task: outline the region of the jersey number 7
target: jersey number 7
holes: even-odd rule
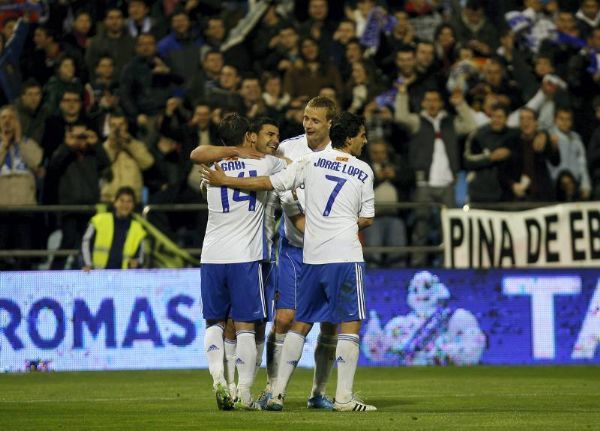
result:
[[[238,202],[248,201],[249,205],[248,207],[248,211],[255,211],[256,207],[256,192],[244,193],[237,189],[233,189],[233,195],[232,197],[233,201]],[[230,207],[228,195],[229,189],[227,187],[221,186],[221,197],[222,203],[223,213],[229,213]],[[249,177],[257,177],[257,170],[251,170],[248,174]],[[245,172],[240,172],[238,175],[239,178],[243,178],[245,176]]]
[[[338,194],[347,180],[346,179],[330,175],[326,175],[325,178],[336,183],[335,187],[332,191],[327,203],[324,211],[322,216],[329,216],[333,205]]]

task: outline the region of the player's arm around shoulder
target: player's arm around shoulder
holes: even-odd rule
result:
[[[200,168],[203,180],[209,185],[215,187],[222,186],[247,191],[268,191],[274,189],[269,176],[245,177],[228,177],[217,162],[212,169],[202,164]]]
[[[234,147],[205,145],[200,145],[193,150],[190,155],[190,159],[197,164],[208,164],[232,157],[236,157],[250,159],[262,159],[265,155],[252,148],[246,147]]]

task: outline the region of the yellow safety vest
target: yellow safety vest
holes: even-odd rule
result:
[[[94,268],[99,269],[104,269],[108,263],[110,248],[111,248],[114,234],[114,214],[110,212],[108,213],[101,213],[94,216],[90,222],[94,227],[96,231],[92,259]],[[126,238],[123,249],[123,254],[122,269],[127,269],[129,264],[129,259],[133,257],[138,249],[141,243],[146,236],[146,232],[140,223],[132,219]]]

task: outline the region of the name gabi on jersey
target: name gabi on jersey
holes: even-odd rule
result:
[[[354,166],[339,162],[340,161],[331,161],[323,158],[319,158],[314,164],[315,167],[319,167],[339,172],[346,174],[350,176],[356,177],[363,183],[367,180],[368,176],[365,172],[358,168]]]
[[[223,171],[226,171],[241,170],[245,169],[245,163],[244,161],[240,161],[234,160],[236,161],[224,161],[220,163],[220,166]]]

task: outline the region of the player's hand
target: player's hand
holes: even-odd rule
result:
[[[253,159],[261,159],[265,157],[265,154],[262,153],[252,148],[246,147],[233,147],[235,148],[236,156],[240,158]]]
[[[203,165],[200,168],[202,175],[203,180],[208,184],[212,186],[223,186],[226,179],[226,176],[218,163],[214,164],[215,169],[213,170]]]
[[[92,270],[92,267],[90,266],[85,266],[81,269],[85,272],[88,273]]]

